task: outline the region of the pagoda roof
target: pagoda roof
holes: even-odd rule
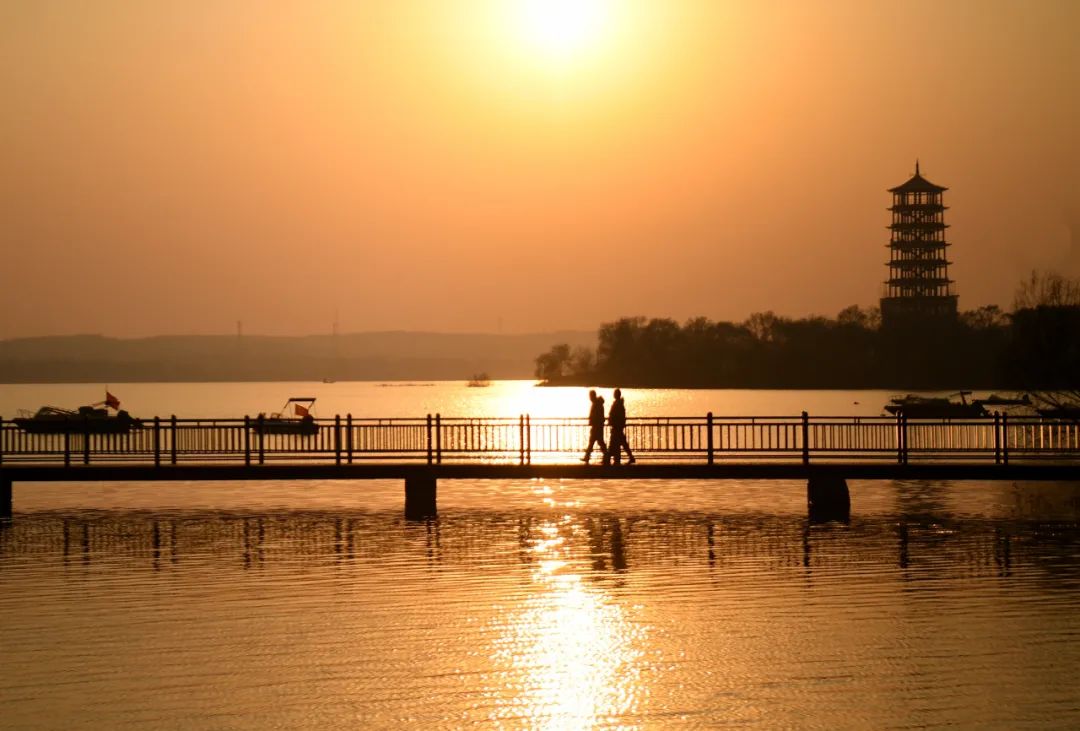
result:
[[[889,189],[888,192],[893,193],[918,192],[942,192],[948,189],[933,183],[922,177],[920,173],[918,160],[916,163],[916,171],[913,177],[901,185]]]

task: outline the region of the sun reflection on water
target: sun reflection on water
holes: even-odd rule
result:
[[[582,729],[636,713],[643,692],[634,675],[635,660],[640,659],[645,630],[628,619],[625,609],[594,584],[585,582],[585,568],[569,554],[567,534],[576,528],[570,515],[540,526],[539,535],[530,550],[535,560],[531,598],[522,609],[505,623],[496,659],[508,663],[514,679],[505,686],[518,692],[504,696],[500,716],[526,720],[530,727],[552,729]]]

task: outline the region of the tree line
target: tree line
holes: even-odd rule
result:
[[[912,328],[883,327],[878,309],[849,306],[833,317],[788,318],[769,312],[755,313],[741,323],[714,321],[699,316],[681,324],[669,318],[626,317],[600,325],[595,348],[558,344],[536,358],[535,376],[550,385],[597,385],[639,387],[761,388],[1056,389],[1078,388],[1080,379],[1080,283],[1052,273],[1035,273],[1018,288],[1012,313],[992,305],[963,312],[954,320],[922,323]]]

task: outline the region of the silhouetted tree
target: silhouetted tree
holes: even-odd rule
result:
[[[1041,272],[1033,270],[1029,278],[1018,285],[1014,298],[1014,311],[1046,307],[1071,307],[1080,306],[1080,280],[1069,279],[1056,272]]]
[[[875,307],[867,308],[861,308],[857,305],[852,305],[838,312],[837,319],[837,323],[842,326],[846,326],[869,331],[879,329],[881,325],[881,314],[880,309]]]
[[[754,338],[762,342],[772,342],[775,338],[776,326],[780,322],[780,318],[771,311],[760,313],[754,313],[744,322],[744,326]]]
[[[1013,315],[1008,357],[1011,379],[1031,390],[1036,402],[1045,407],[1080,408],[1080,280],[1072,280],[1054,272],[1032,272],[1031,276],[1018,286],[1014,299],[1016,310]]]
[[[851,388],[882,387],[916,389],[1037,387],[1061,389],[1080,378],[1080,337],[1080,306],[1040,304],[1011,315],[992,305],[961,313],[959,317],[912,328],[909,332],[883,331],[878,308],[846,307],[834,319],[818,316],[794,319],[767,312],[753,314],[740,324],[693,317],[681,325],[668,318],[627,317],[600,326],[595,351],[557,346],[537,360],[537,375],[553,381],[647,387],[818,387]],[[1039,274],[1021,285],[1017,302],[1080,302],[1080,285]]]
[[[976,309],[962,312],[959,315],[960,322],[969,329],[978,330],[1004,329],[1010,324],[1010,316],[995,305],[987,305]]]
[[[571,358],[571,349],[569,345],[564,343],[555,345],[546,353],[539,356],[535,359],[536,366],[535,373],[537,377],[545,381],[556,381],[568,375]]]
[[[619,318],[616,322],[602,324],[598,332],[598,340],[596,360],[596,368],[597,374],[612,382],[630,383],[629,377],[639,357],[639,348],[640,334],[646,323],[646,318],[642,317]]]
[[[569,371],[572,373],[584,374],[591,373],[595,370],[596,364],[596,355],[594,350],[585,346],[579,346],[573,349],[570,358]]]

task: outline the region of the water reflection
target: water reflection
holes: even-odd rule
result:
[[[638,569],[652,570],[673,560],[686,560],[721,572],[753,560],[763,568],[804,567],[844,567],[871,563],[903,569],[918,568],[923,575],[940,567],[951,572],[962,566],[981,573],[993,567],[1008,573],[1014,560],[1031,552],[1056,565],[1080,563],[1075,547],[1080,537],[1080,523],[1072,520],[996,520],[976,517],[888,516],[857,519],[850,524],[815,524],[803,518],[762,514],[712,515],[691,513],[567,514],[555,520],[541,514],[503,514],[460,510],[426,522],[406,522],[395,512],[355,512],[289,511],[264,515],[195,511],[164,516],[142,511],[46,512],[20,515],[0,526],[0,559],[31,557],[47,562],[55,557],[65,566],[107,564],[129,559],[126,569],[136,569],[144,559],[153,571],[181,568],[184,563],[231,557],[246,571],[277,561],[345,565],[391,557],[424,559],[431,566],[517,563],[530,566],[537,586],[554,589],[602,579],[605,586],[621,587],[619,577]]]
[[[600,586],[587,583],[585,567],[575,559],[569,541],[579,527],[569,517],[537,525],[530,549],[534,557],[533,590],[525,606],[499,623],[506,629],[497,643],[497,658],[511,667],[521,694],[505,697],[499,717],[526,718],[530,727],[556,729],[586,729],[604,720],[634,713],[639,689],[633,670],[645,639],[643,628],[635,627],[625,616],[627,609],[613,601]]]
[[[1080,527],[1075,520],[1003,519],[935,513],[854,516],[850,525],[812,525],[802,515],[660,510],[595,510],[566,506],[555,491],[548,509],[527,511],[448,510],[427,523],[404,522],[398,510],[284,510],[273,512],[69,510],[20,513],[0,527],[0,626],[4,627],[0,691],[7,699],[4,722],[13,727],[70,727],[74,718],[96,727],[162,726],[307,728],[495,725],[553,728],[665,726],[677,717],[701,726],[813,727],[967,725],[1075,727],[1080,717],[1067,667],[1080,666]],[[986,695],[1009,701],[988,709]]]

